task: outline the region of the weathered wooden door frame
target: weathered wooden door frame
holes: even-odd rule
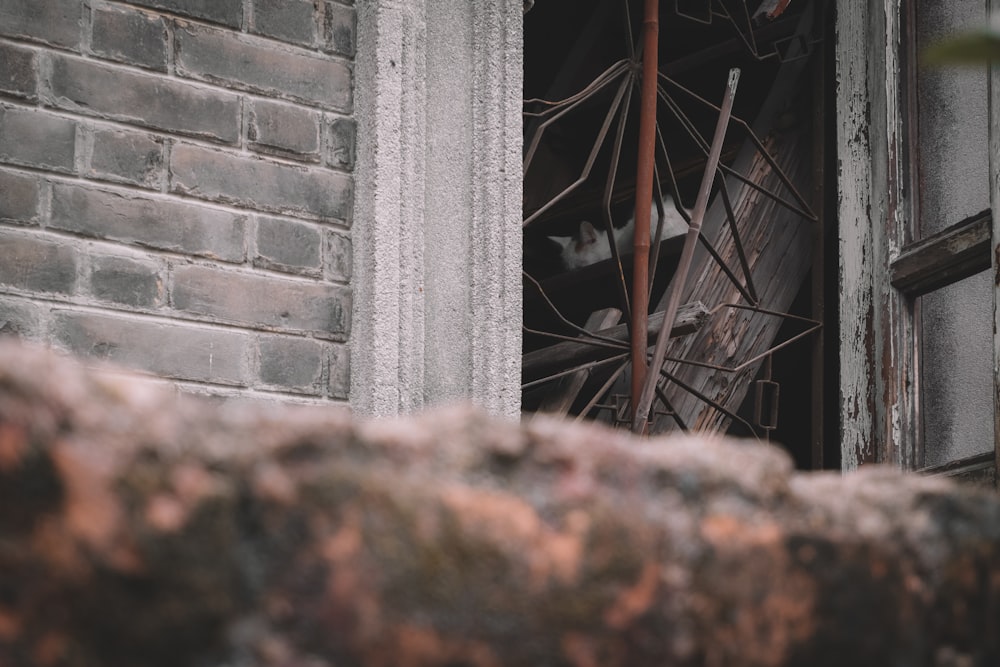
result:
[[[890,460],[905,466],[904,452],[916,452],[914,435],[918,433],[915,391],[907,379],[915,376],[914,346],[908,343],[913,337],[913,314],[903,298],[889,285],[885,268],[906,237],[908,221],[901,206],[905,190],[899,176],[903,151],[900,110],[902,98],[898,48],[899,34],[898,12],[886,12],[884,2],[864,0],[838,4],[836,21],[837,121],[839,246],[841,397],[841,466],[847,471],[864,463]]]
[[[838,5],[836,21],[837,119],[839,251],[842,467],[847,471],[869,462],[891,463],[906,469],[916,468],[923,459],[920,420],[919,327],[915,317],[912,295],[892,285],[891,268],[910,247],[916,205],[909,193],[916,193],[907,164],[910,154],[907,128],[912,107],[907,59],[915,56],[904,32],[903,16],[909,5],[903,0],[858,0]],[[997,249],[1000,242],[1000,71],[995,65],[990,71],[990,102],[991,266],[997,276]],[[994,288],[994,466],[1000,433],[1000,301]],[[988,0],[990,10],[1000,9],[1000,0]]]

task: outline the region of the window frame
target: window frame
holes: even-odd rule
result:
[[[840,229],[840,322],[842,462],[846,471],[867,463],[889,463],[905,469],[918,469],[924,458],[920,412],[919,324],[916,297],[997,265],[995,249],[1000,238],[997,209],[1000,196],[1000,78],[996,64],[989,71],[990,210],[937,234],[914,242],[914,221],[919,219],[915,167],[911,167],[916,155],[915,40],[911,38],[915,3],[909,0],[870,1],[838,6],[835,53],[838,79],[837,104],[837,149],[840,160],[838,214]],[[1000,395],[1000,311],[996,286],[994,290],[993,381],[994,451],[991,457],[971,457],[926,470],[930,472],[981,478],[984,466],[991,466],[996,480]],[[964,254],[948,250],[956,237],[964,240]],[[988,11],[1000,10],[1000,0],[988,0]]]

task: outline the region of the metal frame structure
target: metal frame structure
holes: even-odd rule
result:
[[[571,113],[598,96],[613,91],[611,102],[579,173],[574,181],[524,218],[524,227],[542,223],[547,212],[590,180],[599,156],[610,138],[611,164],[604,185],[601,211],[613,260],[623,314],[629,325],[629,345],[571,322],[558,311],[540,283],[525,272],[526,283],[538,291],[557,317],[580,337],[525,329],[529,332],[577,344],[621,351],[609,357],[583,362],[523,383],[525,388],[611,364],[610,377],[584,405],[580,418],[594,408],[612,407],[600,401],[630,365],[635,369],[627,401],[617,400],[617,407],[629,406],[629,419],[619,409],[616,420],[638,432],[647,430],[649,413],[677,416],[664,391],[664,383],[680,387],[730,418],[740,420],[730,409],[686,384],[662,366],[665,361],[710,368],[720,372],[737,373],[769,359],[777,351],[819,330],[820,322],[764,308],[754,284],[748,254],[740,237],[733,201],[727,187],[727,178],[813,223],[818,217],[747,122],[734,116],[731,122],[774,173],[787,195],[773,191],[719,160],[736,86],[737,75],[731,75],[721,106],[716,106],[672,79],[662,70],[655,72],[658,1],[645,0],[644,35],[639,49],[633,45],[630,16],[625,17],[628,32],[627,57],[610,66],[579,92],[557,101],[525,99],[525,117],[533,120],[525,151],[524,175],[530,179],[532,162],[545,132]],[[708,317],[730,308],[803,322],[807,329],[731,367],[694,358],[677,358],[666,355],[666,346],[683,293],[690,260],[696,242],[706,251],[746,303],[722,303],[709,307]],[[641,100],[636,202],[652,199],[653,190],[661,201],[664,182],[689,227],[680,265],[669,288],[669,302],[661,318],[662,330],[650,367],[658,369],[644,381],[642,372],[650,358],[647,317],[648,290],[657,268],[659,240],[662,233],[663,213],[660,209],[650,257],[648,206],[636,205],[633,293],[628,292],[621,253],[614,238],[611,205],[631,103],[630,90],[640,89]],[[655,114],[658,100],[705,155],[703,178],[693,215],[688,216],[680,204],[676,172]],[[731,268],[700,227],[714,186],[721,213],[737,247],[738,270]],[[751,30],[744,34],[724,2],[718,2],[708,17],[732,21],[744,44],[756,58],[799,59],[808,54],[813,42],[808,33],[798,32],[786,41],[790,49],[760,55]],[[679,99],[698,105],[703,112],[718,114],[717,130],[711,139],[702,135]],[[690,428],[678,418],[675,423],[682,431]]]

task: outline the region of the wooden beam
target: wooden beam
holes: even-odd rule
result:
[[[887,268],[911,235],[911,194],[916,191],[904,159],[911,153],[906,128],[910,72],[904,68],[913,58],[901,59],[902,24],[899,1],[879,1],[852,3],[851,11],[837,11],[835,40],[837,145],[837,217],[839,244],[839,313],[841,468],[846,472],[866,463],[885,462],[911,469],[920,458],[918,401],[916,395],[916,330],[911,299],[891,286]]]
[[[907,470],[919,466],[923,460],[923,433],[918,392],[920,333],[913,300],[890,284],[890,267],[896,255],[916,234],[917,204],[912,195],[919,192],[916,169],[910,166],[911,156],[919,155],[916,143],[917,111],[916,85],[917,49],[909,27],[916,24],[916,4],[892,0],[873,10],[864,49],[869,76],[866,103],[869,108],[871,182],[862,186],[871,189],[869,218],[860,222],[871,226],[869,274],[861,277],[872,281],[872,307],[861,324],[872,333],[866,359],[870,364],[866,370],[875,382],[868,396],[873,432],[868,450],[859,453],[862,461],[892,464]],[[857,345],[862,339],[842,338],[841,345]]]
[[[727,178],[727,188],[736,217],[736,222],[762,309],[787,313],[809,269],[815,225],[732,176]],[[809,143],[812,111],[807,105],[806,58],[784,62],[752,127],[764,146],[799,192],[807,191],[811,167]],[[669,361],[664,367],[677,382],[664,383],[663,392],[683,422],[693,430],[721,432],[730,424],[728,414],[738,411],[763,360],[759,360],[736,372]],[[726,369],[766,351],[774,341],[782,321],[772,315],[734,309],[713,320],[694,335],[670,342],[668,358],[698,360]],[[745,303],[741,292],[702,246],[695,251],[683,299],[688,302],[699,301],[711,305]],[[775,169],[751,141],[746,141],[732,169],[750,178],[752,182],[794,202],[794,196],[782,183]],[[727,223],[722,197],[717,196],[705,217],[703,231],[728,266],[738,268],[739,250]],[[809,7],[798,20],[799,31],[805,35],[812,29],[813,10]],[[656,433],[676,428],[671,417],[658,418],[649,432]],[[709,401],[725,408],[717,410]]]
[[[564,415],[568,413],[580,391],[583,387],[590,375],[590,369],[583,369],[562,377],[544,398],[535,414]],[[589,331],[600,331],[613,326],[621,319],[622,311],[616,308],[605,308],[592,313],[583,327]]]
[[[948,462],[940,465],[923,468],[917,471],[923,474],[938,475],[950,478],[965,484],[990,488],[994,487],[996,483],[994,452],[990,451],[985,453]]]
[[[891,284],[911,297],[920,296],[981,272],[989,268],[991,264],[992,213],[987,209],[931,236],[906,246],[900,255],[891,265]]]
[[[607,358],[627,351],[628,329],[627,324],[622,324],[599,331],[596,335],[622,342],[623,348],[604,347],[569,341],[563,342],[525,354],[522,359],[522,382],[528,382],[582,364]],[[689,334],[695,332],[708,320],[709,310],[700,302],[693,302],[685,305],[679,309],[671,335],[675,337]],[[650,315],[647,324],[647,339],[650,345],[654,342],[664,315],[662,311]]]

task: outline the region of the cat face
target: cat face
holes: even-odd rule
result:
[[[599,262],[613,257],[605,230],[597,230],[589,221],[581,221],[579,228],[573,236],[565,237],[550,236],[549,239],[559,244],[561,248],[561,259],[566,269],[571,270]],[[688,224],[677,210],[670,194],[664,196],[662,203],[664,211],[663,230],[661,240],[687,233]],[[625,225],[614,230],[615,243],[621,254],[630,252],[634,237],[635,219],[634,214]],[[654,201],[651,210],[651,222],[650,231],[651,241],[655,236],[656,228],[659,215]]]
[[[599,231],[588,221],[582,221],[575,235],[568,237],[548,237],[562,246],[561,258],[567,269],[573,269],[593,264],[611,257],[611,251],[605,234]]]

